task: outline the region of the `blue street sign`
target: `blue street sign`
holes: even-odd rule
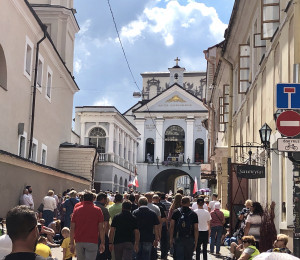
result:
[[[300,109],[300,84],[296,84],[280,83],[281,84],[277,84],[277,108],[280,109]]]

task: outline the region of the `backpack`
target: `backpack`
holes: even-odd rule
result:
[[[190,215],[192,211],[190,210],[184,213],[181,207],[180,209],[178,209],[181,215],[179,219],[178,219],[176,223],[177,231],[177,237],[183,237],[187,238],[191,236],[192,230],[193,225],[191,219],[190,220]]]

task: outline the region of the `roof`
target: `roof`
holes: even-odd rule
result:
[[[182,90],[186,92],[190,95],[202,102],[205,107],[206,107],[206,106],[203,101],[203,100],[199,98],[195,95],[191,93],[185,89],[180,86],[179,84],[175,83],[172,85],[171,86],[160,93],[152,98],[153,99],[147,100],[147,102],[146,103],[136,109],[133,110],[133,112],[136,111],[136,110],[141,108],[146,104],[150,102],[158,97],[167,91],[168,91],[175,86],[177,86],[182,89]],[[183,111],[186,112],[188,111]]]

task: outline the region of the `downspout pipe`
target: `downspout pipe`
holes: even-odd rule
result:
[[[35,117],[35,108],[36,100],[37,82],[38,64],[39,51],[39,47],[41,43],[45,40],[47,36],[46,37],[47,30],[47,26],[44,25],[43,29],[44,35],[42,39],[38,41],[36,49],[35,69],[34,78],[33,94],[32,101],[31,120],[30,131],[30,137],[29,146],[28,159],[31,159],[32,148],[33,144],[34,123]]]

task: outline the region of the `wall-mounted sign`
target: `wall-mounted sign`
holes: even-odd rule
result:
[[[278,140],[278,151],[289,152],[299,152],[300,150],[300,139],[280,138]]]
[[[261,178],[265,178],[265,167],[261,166],[251,165],[237,165],[237,171],[236,169],[237,176],[238,178],[255,179]]]

